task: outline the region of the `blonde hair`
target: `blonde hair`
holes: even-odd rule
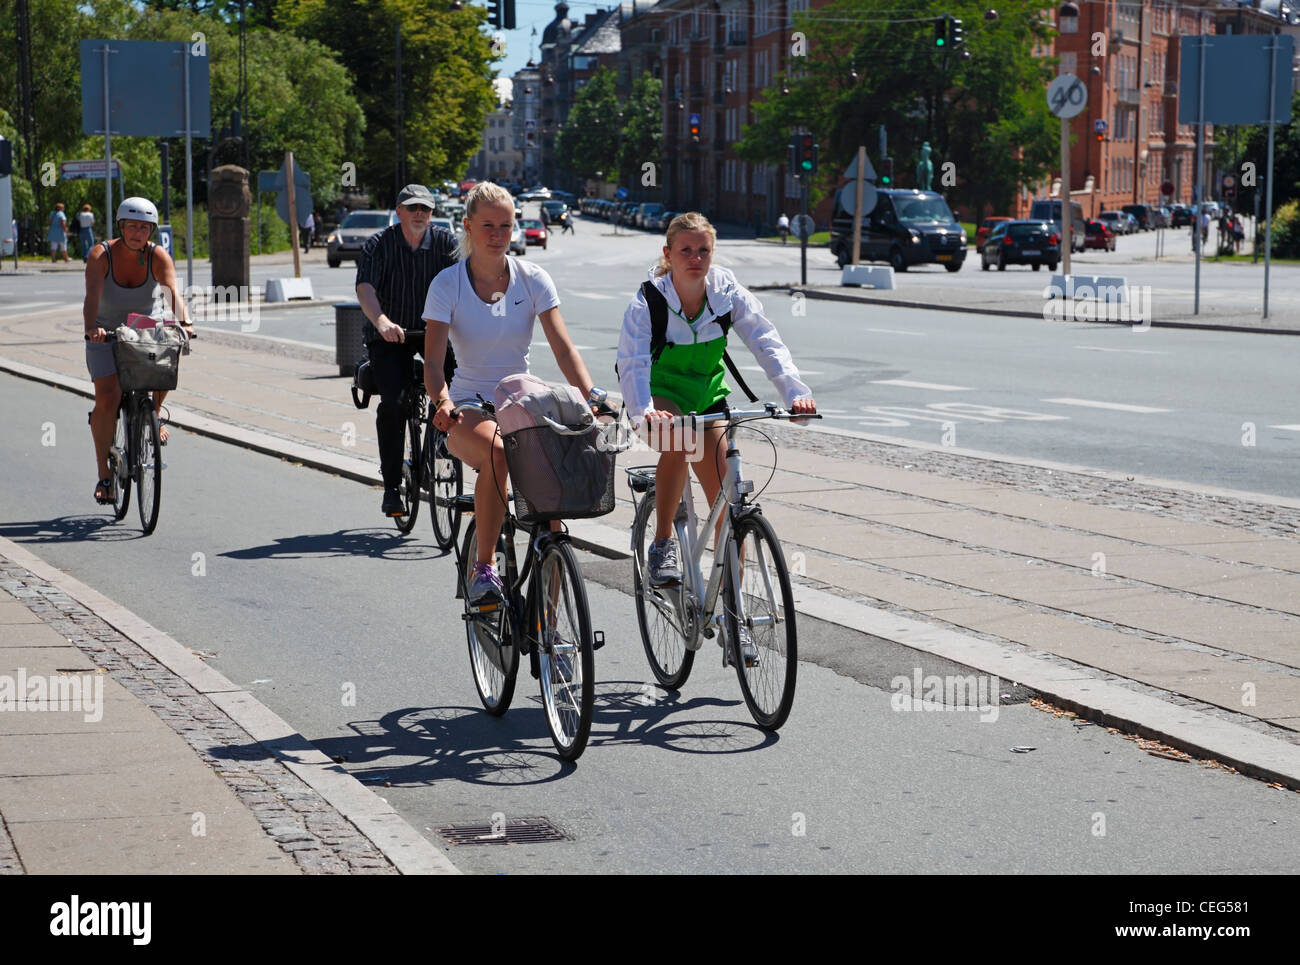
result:
[[[472,188],[466,197],[465,220],[471,220],[479,206],[485,204],[503,204],[509,206],[513,217],[514,199],[508,190],[498,184],[490,182],[481,182]],[[472,252],[472,243],[467,229],[458,242],[455,255],[460,260],[468,259]]]
[[[92,206],[88,203],[84,203],[81,210],[84,212],[92,211]]]
[[[686,212],[675,217],[667,228],[665,245],[671,252],[676,236],[683,231],[699,231],[706,232],[710,237],[711,243],[716,247],[716,230],[704,215],[698,212]],[[661,254],[654,272],[655,276],[659,277],[669,273],[671,269],[670,261],[666,255]]]

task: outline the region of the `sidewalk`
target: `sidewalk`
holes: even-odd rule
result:
[[[1300,500],[1275,499],[892,441],[853,433],[774,426],[779,468],[762,494],[763,509],[784,541],[802,612],[906,645],[923,658],[931,653],[1036,690],[1052,703],[1300,790]],[[174,425],[296,460],[370,484],[378,483],[372,411],[356,411],[329,350],[282,342],[273,353],[259,337],[203,330],[169,405]],[[173,721],[148,720],[138,702],[152,696],[106,683],[104,700],[131,707],[122,730],[131,740],[109,740],[92,755],[67,743],[85,732],[66,715],[0,715],[1,741],[19,724],[23,741],[48,740],[43,757],[63,773],[85,766],[107,785],[133,777],[138,813],[183,815],[239,813],[240,787],[221,789],[211,769],[227,774],[230,761],[205,748],[195,760]],[[78,616],[52,612],[49,593],[21,571],[40,575],[39,561],[15,559],[23,548],[1,543],[0,674],[102,667],[117,681],[117,664],[86,645],[68,646],[60,619],[77,625]],[[0,370],[89,393],[77,323],[56,310],[0,322]],[[23,769],[30,751],[0,755],[0,809],[28,872],[62,867],[27,860],[69,822],[86,819],[58,790],[58,778]],[[571,526],[576,538],[607,557],[625,555],[632,510],[622,483],[612,515]],[[231,819],[222,827],[253,854],[267,854],[267,824]],[[228,682],[195,691],[211,703],[217,726],[229,726]],[[282,767],[251,728],[233,741],[268,767]],[[176,859],[191,868],[204,857],[179,835]],[[761,451],[745,452],[750,476],[762,487]],[[648,453],[630,453],[620,464],[652,462]],[[144,763],[161,770],[146,780],[136,768]],[[35,610],[9,597],[46,602]],[[140,859],[163,860],[144,847]]]

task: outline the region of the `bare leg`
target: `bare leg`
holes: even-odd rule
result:
[[[481,563],[490,563],[494,561],[497,540],[505,517],[506,486],[508,469],[502,444],[494,422],[475,412],[465,412],[461,421],[453,425],[448,436],[448,450],[464,463],[479,472],[474,491],[477,540],[477,560]]]
[[[112,444],[121,397],[121,392],[117,375],[113,374],[94,379],[95,397],[95,404],[90,416],[90,424],[96,456],[97,480],[109,478],[110,474],[108,462],[109,450]]]

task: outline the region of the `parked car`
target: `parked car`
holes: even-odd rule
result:
[[[1031,206],[1030,219],[1047,221],[1054,225],[1058,233],[1065,237],[1067,233],[1063,227],[1061,200],[1044,200],[1034,200]],[[1069,241],[1072,251],[1083,251],[1086,237],[1085,223],[1080,202],[1070,200],[1071,218],[1071,227],[1069,233]]]
[[[349,213],[337,229],[328,236],[326,244],[327,264],[332,268],[338,268],[343,260],[357,260],[364,244],[370,237],[397,222],[396,210],[381,210],[361,209]]]
[[[521,255],[526,254],[526,241],[523,227],[521,222],[517,220],[513,228],[508,251],[512,254]]]
[[[430,227],[440,227],[448,230],[458,242],[464,233],[462,224],[445,217],[434,217],[430,219]]]
[[[639,204],[636,214],[636,226],[651,231],[657,224],[658,215],[665,209],[661,203],[653,202]]]
[[[967,235],[940,194],[910,189],[877,189],[877,203],[869,216],[863,219],[860,238],[860,258],[865,261],[888,261],[896,272],[906,271],[910,266],[925,263],[940,263],[950,272],[960,271],[967,253]],[[841,268],[851,260],[853,216],[839,204],[837,195],[830,232],[830,249]]]
[[[1181,204],[1176,204],[1171,206],[1170,226],[1175,228],[1191,226],[1192,221],[1192,212],[1189,206]]]
[[[548,233],[541,221],[534,219],[526,219],[519,222],[523,229],[526,243],[528,246],[539,245],[545,250],[547,246]]]
[[[1094,219],[1086,222],[1085,248],[1095,248],[1111,252],[1115,251],[1115,234],[1104,222]]]
[[[669,225],[681,212],[665,210],[658,215],[654,227],[657,232],[666,232]]]
[[[550,190],[543,186],[535,186],[517,195],[518,199],[522,201],[545,200],[549,200],[551,196]]]
[[[1152,223],[1154,228],[1169,228],[1171,225],[1171,212],[1169,207],[1165,206],[1157,206],[1152,209]]]
[[[1012,218],[1004,216],[996,216],[984,219],[977,230],[975,242],[976,248],[979,248],[987,238],[989,233],[996,224],[1013,220]]]
[[[1061,257],[1060,236],[1051,222],[1035,220],[1001,222],[994,226],[980,250],[982,270],[988,271],[991,264],[996,264],[999,271],[1004,271],[1009,264],[1029,264],[1035,272],[1045,265],[1054,272]]]
[[[1154,224],[1152,218],[1152,210],[1150,206],[1143,204],[1130,204],[1122,206],[1121,210],[1134,218],[1140,230],[1149,230],[1153,228]]]
[[[554,190],[550,192],[550,199],[564,202],[568,207],[572,208],[576,206],[578,202],[577,196],[570,192],[564,191]]]
[[[1132,214],[1126,211],[1120,211],[1120,217],[1128,222],[1129,230],[1130,234],[1136,233],[1141,230],[1140,225],[1136,217]]]
[[[1116,234],[1129,234],[1132,222],[1123,212],[1117,211],[1103,211],[1098,215],[1098,219],[1104,223]]]

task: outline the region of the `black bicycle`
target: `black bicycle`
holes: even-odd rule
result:
[[[142,389],[123,389],[117,415],[114,436],[109,452],[109,466],[111,486],[111,500],[116,520],[122,520],[129,510],[132,481],[136,485],[138,510],[144,535],[150,535],[156,529],[160,508],[163,464],[160,426],[151,391]],[[111,344],[118,336],[110,331],[104,341]]]
[[[464,620],[474,682],[484,708],[495,717],[505,714],[512,702],[520,656],[528,656],[532,675],[539,680],[547,727],[561,759],[575,761],[588,743],[594,703],[594,651],[605,645],[603,631],[593,631],[584,581],[567,532],[551,529],[550,522],[524,522],[511,508],[517,501],[510,493],[495,555],[497,569],[505,588],[505,602],[472,606],[469,595],[472,565],[477,558],[476,520],[471,515],[457,558],[459,580],[457,595],[465,604]],[[463,403],[453,409],[452,418],[469,409],[493,416],[492,404]],[[474,496],[466,493],[454,501],[461,512],[474,513]],[[522,531],[529,537],[521,567],[515,548],[516,535]]]
[[[461,514],[459,499],[463,491],[463,469],[460,460],[450,453],[447,444],[447,435],[431,423],[424,442],[422,465],[422,476],[427,492],[436,545],[443,551],[453,549],[460,530]]]
[[[398,489],[402,505],[402,514],[392,517],[397,528],[402,534],[409,534],[414,528],[418,515],[425,478],[432,478],[425,468],[435,462],[430,443],[433,432],[431,425],[429,434],[422,443],[422,428],[428,416],[427,396],[423,376],[423,360],[417,357],[412,360],[411,381],[401,390],[398,405],[405,412],[406,426],[404,447],[405,452]],[[354,405],[359,409],[367,409],[371,397],[378,389],[368,371],[368,361],[363,361],[359,367],[351,388]],[[408,339],[422,337],[424,332],[403,329],[404,337]]]

